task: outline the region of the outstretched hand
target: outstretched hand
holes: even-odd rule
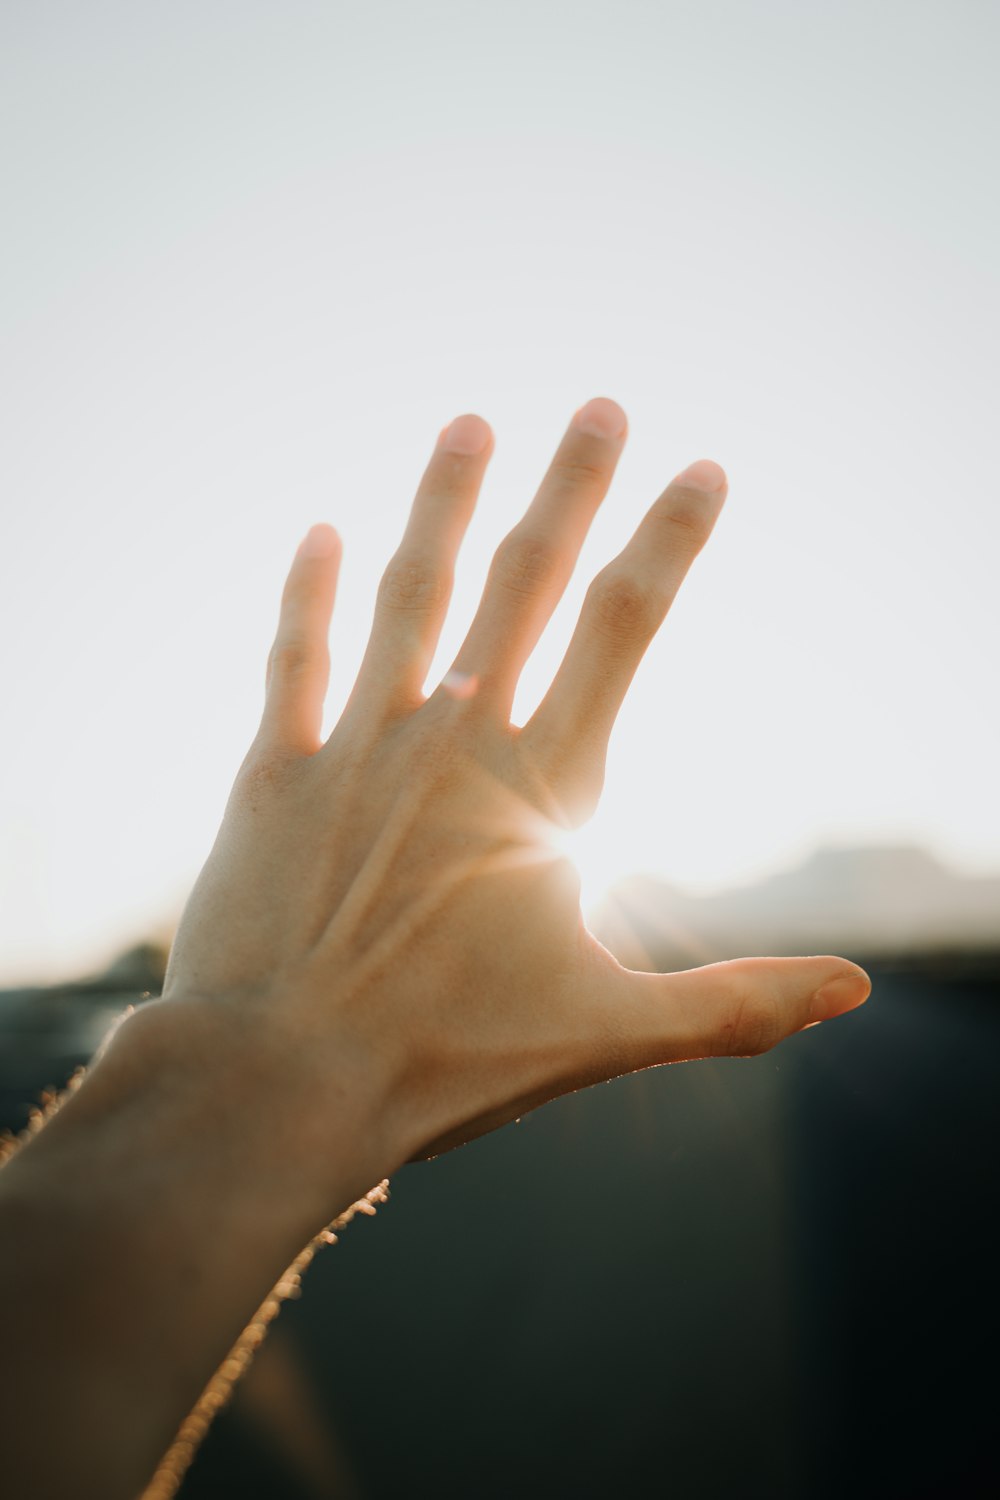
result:
[[[455,560],[494,446],[489,425],[474,415],[461,416],[442,434],[421,481],[405,533],[381,580],[369,644],[347,707],[325,743],[320,732],[329,669],[328,634],[342,549],[332,527],[315,525],[296,554],[284,591],[260,728],[236,780],[219,835],[184,914],[171,956],[163,994],[238,1010],[242,1025],[305,1057],[318,1078],[352,1069],[376,1092],[389,1169],[461,1144],[560,1094],[643,1067],[705,1056],[761,1053],[795,1031],[860,1004],[871,989],[864,971],[840,957],[749,958],[666,975],[627,971],[588,931],[581,916],[578,879],[558,834],[588,818],[600,797],[609,735],[634,673],[720,512],[728,489],[719,465],[701,460],[665,487],[624,549],[592,581],[567,653],[542,703],[523,728],[509,722],[519,676],[565,588],[594,514],[608,491],[626,436],[626,416],[614,402],[599,397],[580,410],[566,432],[533,501],[496,552],[478,611],[451,670],[427,698],[422,693],[451,595]]]
[[[320,738],[340,540],[330,526],[313,527],[294,560],[284,592],[260,728],[239,772],[216,841],[179,924],[161,997],[134,1010],[109,1036],[83,1081],[0,1171],[0,1339],[19,1352],[16,1400],[0,1405],[4,1475],[18,1492],[128,1500],[158,1468],[148,1495],[171,1495],[206,1426],[330,1222],[403,1164],[459,1145],[560,1094],[637,1069],[692,1057],[761,1052],[796,1030],[859,1004],[870,992],[866,974],[840,957],[750,958],[667,975],[629,972],[585,929],[575,869],[561,850],[561,834],[590,815],[601,792],[608,736],[635,670],[722,508],[725,474],[704,460],[670,483],[625,548],[592,582],[564,660],[536,714],[520,729],[509,722],[518,677],[563,591],[624,444],[625,414],[603,397],[577,412],[531,505],[498,548],[478,612],[450,672],[426,699],[423,690],[451,593],[454,563],[490,454],[493,434],[479,417],[460,416],[442,436],[421,482],[405,533],[380,585],[373,630],[354,690],[331,736]]]

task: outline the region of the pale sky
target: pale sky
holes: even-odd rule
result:
[[[987,0],[769,0],[451,3],[89,3],[7,0],[0,9],[0,355],[4,726],[0,786],[0,983],[49,980],[98,968],[125,944],[172,925],[214,838],[230,785],[259,720],[264,667],[287,563],[310,523],[328,519],[344,537],[327,723],[335,724],[362,655],[376,586],[441,427],[464,410],[484,415],[497,437],[430,685],[446,670],[472,615],[494,546],[527,506],[575,409],[596,394],[619,401],[631,435],[568,592],[523,679],[515,720],[540,698],[569,638],[585,588],[680,467],[709,456],[728,471],[728,505],[637,676],[613,738],[605,797],[580,852],[587,880],[645,870],[704,893],[790,865],[820,843],[919,841],[970,874],[1000,870],[996,427],[1000,330],[998,7]]]

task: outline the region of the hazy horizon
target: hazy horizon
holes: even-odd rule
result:
[[[788,953],[827,950],[870,959],[888,955],[966,952],[1000,954],[1000,872],[967,876],[923,845],[824,845],[817,845],[796,862],[779,865],[753,879],[708,891],[691,889],[653,872],[635,871],[591,896],[584,885],[582,904],[591,929],[628,967],[645,968],[690,961],[709,962],[750,952]],[[166,956],[173,940],[175,920],[164,918],[146,929],[122,935],[85,971],[71,967],[46,974],[0,972],[0,993],[40,985],[95,981],[151,946]],[[872,877],[893,874],[892,887],[872,886]],[[654,948],[644,949],[640,933],[655,935]]]
[[[524,676],[514,713],[520,723],[541,696],[567,642],[587,584],[679,468],[714,457],[729,475],[728,505],[639,671],[612,740],[603,806],[579,844],[588,889],[633,870],[702,894],[765,877],[825,843],[920,843],[961,873],[1000,873],[996,691],[998,491],[995,463],[1000,221],[993,181],[1000,106],[993,78],[1000,12],[978,5],[726,3],[427,5],[136,6],[57,3],[0,14],[0,178],[6,207],[0,304],[5,539],[0,576],[7,720],[0,785],[0,983],[77,975],[177,916],[210,847],[260,712],[265,661],[287,563],[310,523],[328,519],[344,538],[327,721],[332,728],[361,660],[376,586],[440,429],[458,412],[479,411],[497,436],[429,686],[445,671],[471,617],[495,545],[527,505],[574,410],[595,394],[617,399],[629,415],[630,439],[565,597]]]

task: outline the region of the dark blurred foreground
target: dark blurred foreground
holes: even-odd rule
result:
[[[307,1272],[302,1299],[285,1308],[233,1403],[216,1421],[180,1493],[189,1500],[266,1496],[283,1500],[530,1496],[825,1497],[984,1497],[1000,1493],[996,1432],[996,1149],[1000,1134],[1000,954],[869,961],[874,994],[862,1010],[796,1036],[763,1058],[704,1062],[657,1069],[565,1098],[438,1161],[403,1168],[375,1220],[356,1219]],[[28,1102],[89,1055],[109,1017],[159,984],[162,957],[150,949],[89,986],[0,995],[0,1123],[22,1127]]]

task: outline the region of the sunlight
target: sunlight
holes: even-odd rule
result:
[[[636,852],[635,820],[624,819],[599,808],[589,821],[577,829],[564,828],[481,764],[469,771],[480,779],[481,794],[474,824],[476,833],[493,849],[484,862],[482,851],[471,853],[466,873],[511,870],[556,857],[569,859],[581,881],[580,904],[585,916],[601,904],[612,886],[625,877],[641,872],[645,862]]]
[[[636,866],[613,824],[597,815],[579,829],[553,829],[550,836],[555,847],[573,863],[581,879],[581,907],[585,916],[600,905],[617,882],[625,877],[636,873]]]

